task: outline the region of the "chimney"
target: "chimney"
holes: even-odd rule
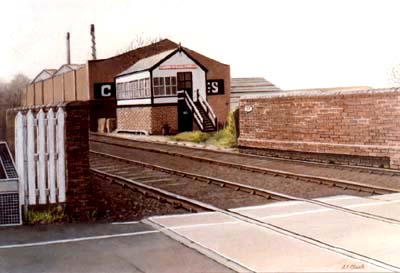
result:
[[[92,47],[92,59],[94,60],[98,59],[96,57],[96,49],[95,32],[95,28],[94,24],[91,24],[90,32],[91,36],[92,45],[91,49]]]
[[[71,64],[71,60],[70,47],[70,34],[71,33],[67,32],[66,37],[66,44],[67,48],[66,46],[67,54],[67,64]]]

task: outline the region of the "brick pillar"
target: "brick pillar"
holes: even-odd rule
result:
[[[90,124],[89,115],[90,108],[88,102],[84,102],[75,101],[66,104],[65,109],[66,114],[65,123],[65,143],[66,165],[66,197],[67,201],[66,206],[66,211],[69,216],[76,220],[85,220],[90,216],[94,209],[92,205],[90,176],[89,169],[89,128]]]

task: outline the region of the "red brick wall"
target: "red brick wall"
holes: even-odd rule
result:
[[[310,95],[276,96],[268,98],[244,99],[240,100],[240,132],[239,145],[245,147],[295,151],[305,152],[353,155],[379,157],[390,157],[391,168],[400,168],[400,89],[384,89],[367,91]],[[253,107],[251,112],[244,112],[245,105]]]
[[[161,128],[166,124],[168,124],[169,128],[169,133],[173,134],[177,132],[178,128],[178,118],[177,107],[178,106],[175,105],[171,106],[160,106],[152,107],[152,133],[155,134],[161,134],[162,132]]]
[[[120,130],[147,130],[150,134],[152,129],[151,110],[151,106],[143,106],[141,107],[121,107],[117,108],[117,128]]]
[[[73,219],[86,220],[94,210],[93,203],[89,169],[89,102],[71,102],[66,104],[65,109],[66,113],[65,126],[65,144],[67,193],[66,191],[67,202],[66,206],[67,212]]]

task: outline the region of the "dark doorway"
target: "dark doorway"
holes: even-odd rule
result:
[[[185,97],[183,94],[179,96],[182,99],[178,100],[178,132],[192,131],[193,127],[193,116],[184,99]],[[193,100],[192,76],[192,72],[177,72],[177,89],[181,91],[181,90],[185,90],[190,98]]]
[[[193,127],[193,115],[190,110],[187,106],[185,101],[186,100],[182,99],[178,101],[178,130],[179,132],[192,131]]]
[[[178,82],[177,83],[177,89],[180,90],[185,90],[188,94],[191,99],[193,99],[193,95],[192,78],[192,72],[178,72],[177,75]]]

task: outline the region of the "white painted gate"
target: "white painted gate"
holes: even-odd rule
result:
[[[31,205],[42,204],[54,204],[66,202],[65,169],[64,130],[65,114],[64,109],[58,108],[56,114],[52,108],[45,113],[42,108],[36,115],[29,110],[25,115],[19,111],[15,119],[15,150],[16,166],[20,180],[19,190],[21,204],[27,204]]]

